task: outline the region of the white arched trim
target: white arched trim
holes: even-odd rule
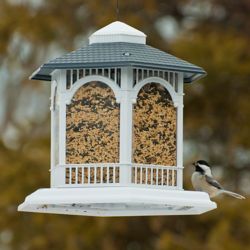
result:
[[[174,89],[169,82],[161,78],[157,77],[149,77],[137,83],[133,89],[133,97],[134,101],[136,100],[139,92],[146,84],[151,83],[158,83],[165,87],[168,91],[169,92],[173,102],[176,106],[178,102],[178,96],[175,91]]]
[[[70,104],[71,100],[79,88],[88,83],[92,82],[97,81],[101,82],[105,84],[111,88],[115,96],[116,100],[116,102],[120,103],[121,93],[119,86],[113,81],[106,77],[101,76],[97,75],[90,75],[92,76],[87,76],[76,81],[70,90],[68,90],[68,92],[66,95],[66,104]]]

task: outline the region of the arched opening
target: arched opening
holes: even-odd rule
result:
[[[133,162],[140,164],[148,164],[168,166],[176,166],[176,152],[177,154],[176,145],[177,112],[171,97],[167,89],[159,83],[148,83],[142,87],[138,94],[136,104],[134,105],[133,116]]]
[[[119,104],[117,103],[112,89],[103,82],[94,81],[83,85],[76,91],[69,105],[67,105],[66,112],[66,164],[104,163],[119,163],[119,126],[120,114]]]

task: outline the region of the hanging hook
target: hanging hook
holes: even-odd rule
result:
[[[116,9],[116,13],[117,21],[119,21],[119,0],[117,0]]]

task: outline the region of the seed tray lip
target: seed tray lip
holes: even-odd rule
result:
[[[200,214],[216,208],[217,204],[210,200],[208,194],[203,192],[178,190],[170,190],[154,189],[130,187],[104,187],[96,188],[58,188],[40,189],[26,197],[25,201],[18,207],[18,211],[63,214],[93,216],[134,216],[169,215],[183,215]]]

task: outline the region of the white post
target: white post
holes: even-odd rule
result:
[[[57,103],[58,93],[58,82],[60,82],[60,71],[56,70],[52,75],[51,84],[51,103],[50,107],[51,115],[51,155],[50,174],[50,185],[51,187],[55,187],[55,182],[56,174],[55,176],[56,162],[56,158],[58,158],[59,151],[56,145],[58,145],[58,140],[57,136],[58,132],[58,128],[59,120],[58,122],[59,117],[55,115],[58,109]]]
[[[54,114],[55,110],[54,109],[55,105],[54,101],[55,101],[54,95],[57,93],[55,93],[56,87],[56,81],[55,81],[53,76],[52,75],[51,92],[50,102],[51,120],[51,146],[50,150],[51,154],[50,160],[51,158],[50,169],[50,183],[52,188],[54,185],[54,177],[55,161],[55,136],[54,131],[55,133],[55,127]]]
[[[133,75],[132,68],[121,68],[121,89],[122,95],[121,93],[120,112],[120,163],[125,165],[121,165],[120,172],[120,180],[121,184],[128,185],[131,181],[131,173],[132,151],[132,137],[133,115],[132,95],[133,81],[132,77]]]
[[[183,99],[183,73],[178,73],[178,97],[177,116],[177,167],[179,167],[182,169],[178,169],[177,172],[177,185],[178,189],[183,189],[183,144]]]
[[[60,102],[59,111],[59,164],[61,165],[65,164],[66,146],[66,92],[66,70],[61,70],[60,73],[60,81],[58,82],[59,98],[59,104]]]

